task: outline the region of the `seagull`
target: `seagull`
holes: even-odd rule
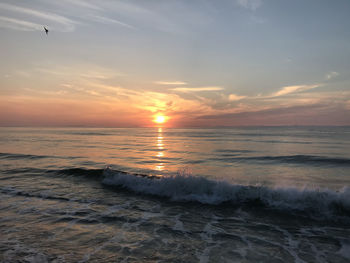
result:
[[[49,30],[45,27],[44,28],[46,35],[48,35]]]

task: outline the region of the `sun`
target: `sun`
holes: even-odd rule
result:
[[[155,115],[154,122],[160,124],[161,124],[165,123],[166,119],[167,118],[163,115],[157,115],[156,117]]]

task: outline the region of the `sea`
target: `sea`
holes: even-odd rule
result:
[[[0,128],[0,262],[227,262],[350,262],[350,127],[253,127],[206,129],[145,128],[5,128]]]

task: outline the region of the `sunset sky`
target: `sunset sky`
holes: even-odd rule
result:
[[[157,125],[154,120],[165,115],[165,127],[204,127],[262,125],[350,125],[350,0],[344,0],[189,0],[101,0],[97,1],[79,0],[20,0],[12,1],[0,0],[0,126],[87,126],[110,127],[148,127]],[[50,29],[47,36],[42,26]]]

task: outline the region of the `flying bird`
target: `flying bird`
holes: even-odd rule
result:
[[[44,28],[46,35],[48,35],[49,30],[45,27]]]

